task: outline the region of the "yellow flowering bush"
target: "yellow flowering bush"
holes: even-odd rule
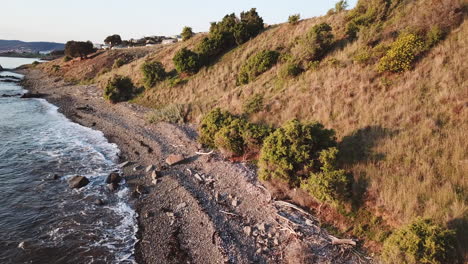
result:
[[[413,34],[406,34],[401,36],[394,42],[392,44],[390,48],[387,52],[385,56],[380,59],[378,66],[378,72],[403,72],[410,69],[413,63],[417,57],[424,49],[424,43],[421,38]]]

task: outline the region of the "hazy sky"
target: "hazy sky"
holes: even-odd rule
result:
[[[195,32],[208,31],[210,22],[218,21],[226,14],[234,12],[238,14],[255,6],[267,25],[285,22],[290,14],[300,13],[302,18],[307,18],[324,14],[331,8],[337,0],[238,0],[223,1],[219,0],[198,0],[194,1],[182,0],[44,0],[1,0],[1,10],[0,39],[15,39],[27,41],[49,41],[64,42],[68,40],[90,40],[94,42],[102,42],[105,37],[111,34],[120,34],[123,39],[137,38],[152,35],[172,35],[179,34],[183,26],[187,25],[192,27]],[[350,7],[354,6],[357,0],[348,0]]]

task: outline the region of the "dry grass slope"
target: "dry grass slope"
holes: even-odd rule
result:
[[[256,94],[263,94],[265,109],[251,116],[251,120],[277,125],[293,118],[305,120],[316,120],[337,131],[342,155],[341,162],[345,169],[352,172],[358,182],[365,183],[366,190],[366,205],[375,213],[383,216],[393,227],[408,223],[417,216],[430,217],[441,223],[465,229],[458,235],[466,247],[468,220],[468,182],[466,177],[468,170],[468,85],[467,81],[468,71],[468,23],[466,19],[466,3],[456,0],[432,1],[403,1],[380,27],[381,43],[388,43],[395,39],[397,32],[437,24],[454,27],[447,37],[423,56],[415,65],[414,69],[401,74],[378,74],[375,64],[364,65],[354,62],[353,57],[363,49],[366,41],[361,38],[329,53],[317,69],[311,69],[295,78],[285,79],[278,77],[279,65],[274,67],[247,85],[236,86],[236,76],[240,68],[249,56],[265,49],[293,53],[296,40],[306,34],[311,27],[325,21],[333,27],[333,33],[338,40],[345,37],[347,12],[299,21],[298,25],[284,24],[271,26],[255,38],[223,55],[214,63],[192,76],[186,77],[187,81],[173,88],[166,81],[148,90],[132,101],[149,107],[160,108],[168,104],[185,105],[191,109],[189,118],[193,121],[198,121],[201,114],[217,106],[241,114],[244,102]],[[102,65],[112,65],[110,55],[102,54],[89,62],[82,62],[81,71],[66,69],[65,63],[61,66],[67,77],[81,79],[94,78],[97,83],[103,82],[115,74],[130,76],[137,85],[144,85],[140,68],[144,60],[160,60],[168,70],[173,70],[172,56],[183,47],[194,48],[204,35],[197,35],[189,41],[152,49],[128,64],[104,74],[98,74],[101,66],[91,61],[103,60]]]

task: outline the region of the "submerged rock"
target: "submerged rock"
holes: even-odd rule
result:
[[[107,184],[114,183],[118,184],[119,183],[122,181],[122,178],[118,172],[114,172],[110,173],[106,179],[106,181],[105,181]]]
[[[82,176],[73,176],[68,182],[70,188],[75,189],[75,188],[78,189],[83,187],[89,184],[89,180],[86,177]]]
[[[104,205],[104,201],[101,199],[96,199],[94,202],[94,204],[100,206]]]
[[[114,191],[118,190],[119,186],[117,183],[109,183],[107,186],[110,191]]]
[[[32,93],[28,92],[24,94],[19,98],[42,98],[46,96],[46,94],[38,93]]]

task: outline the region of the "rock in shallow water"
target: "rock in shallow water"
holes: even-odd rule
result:
[[[117,184],[121,182],[122,178],[119,174],[120,173],[115,172],[111,172],[113,173],[110,173],[106,179],[106,183],[108,184],[112,183],[116,183]]]
[[[85,177],[83,176],[73,176],[68,182],[70,188],[74,189],[78,189],[83,187],[89,184],[89,180]]]

